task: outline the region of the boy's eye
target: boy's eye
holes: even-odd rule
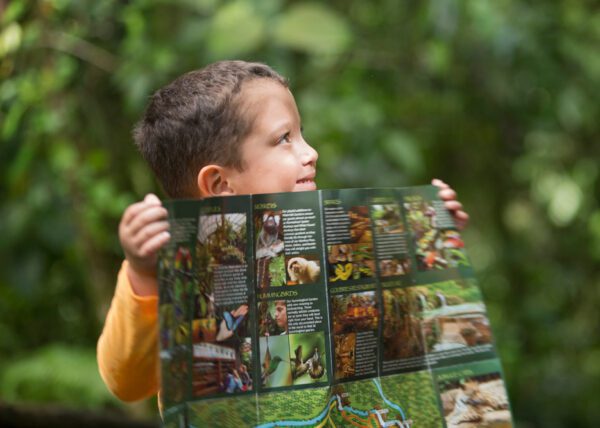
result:
[[[282,143],[291,143],[292,140],[291,139],[290,132],[286,132],[285,134],[280,137],[277,143],[279,144]]]

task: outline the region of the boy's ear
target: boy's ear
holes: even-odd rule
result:
[[[227,179],[226,169],[217,165],[207,165],[200,170],[197,177],[198,188],[202,197],[221,196],[229,196],[235,194],[234,190],[230,188]]]

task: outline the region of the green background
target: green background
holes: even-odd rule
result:
[[[516,420],[523,427],[582,427],[600,425],[600,348],[598,329],[600,318],[600,222],[598,160],[600,128],[600,10],[593,1],[435,0],[416,2],[393,0],[338,0],[327,2],[268,0],[90,1],[44,0],[40,1],[0,0],[0,396],[3,403],[49,403],[62,409],[85,408],[99,415],[110,410],[156,419],[154,403],[125,407],[110,397],[95,370],[94,348],[113,289],[121,257],[116,228],[124,207],[158,187],[132,144],[130,132],[151,93],[180,74],[221,58],[263,60],[289,78],[303,118],[306,138],[320,153],[317,181],[320,188],[415,185],[428,183],[434,175],[452,184],[472,219],[464,235],[493,325]]]

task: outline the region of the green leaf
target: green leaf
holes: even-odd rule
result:
[[[405,172],[410,175],[418,175],[424,170],[424,162],[416,141],[411,136],[401,132],[397,131],[389,134],[384,140],[382,144],[383,149],[386,155]]]
[[[265,39],[265,24],[264,20],[252,7],[250,3],[242,0],[238,0],[227,5],[220,9],[214,17],[208,36],[208,48],[215,57],[220,58],[237,56],[249,53],[257,49]]]
[[[15,51],[20,47],[22,39],[22,30],[20,25],[16,22],[7,26],[0,34],[0,59],[7,55]]]
[[[4,11],[1,19],[1,23],[4,24],[18,20],[22,15],[25,10],[26,1],[10,1],[8,5]]]
[[[25,105],[21,102],[15,102],[11,107],[4,119],[4,123],[1,129],[1,134],[4,139],[8,139],[12,137],[17,131],[21,122],[22,117],[26,110]]]
[[[275,42],[283,46],[314,54],[336,55],[342,53],[349,45],[352,39],[352,35],[347,23],[338,13],[323,5],[316,3],[301,3],[291,7],[281,15],[275,26],[274,34]]]

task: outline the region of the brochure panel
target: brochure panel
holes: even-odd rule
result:
[[[407,188],[353,189],[256,195],[167,202],[172,239],[159,255],[159,315],[163,413],[165,426],[205,426],[216,423],[223,427],[334,426],[458,427],[475,426],[512,426],[509,406],[483,300],[458,230],[433,186]]]

